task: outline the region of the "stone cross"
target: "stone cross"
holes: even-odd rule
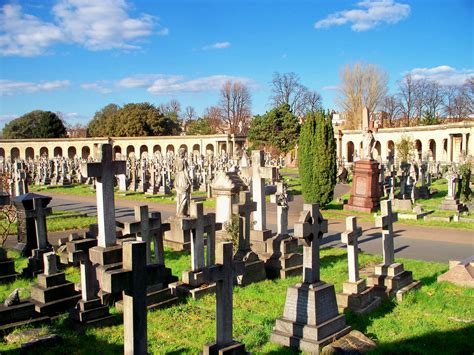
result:
[[[44,274],[50,276],[48,275],[53,275],[58,273],[56,255],[54,252],[50,252],[43,254],[44,270]]]
[[[191,266],[193,271],[201,270],[206,264],[204,258],[204,233],[207,233],[207,265],[211,265],[214,264],[215,258],[215,214],[211,213],[205,215],[204,212],[203,203],[201,202],[192,201],[190,207],[190,217],[183,219],[183,230],[191,230]]]
[[[125,161],[112,161],[112,146],[109,144],[103,144],[101,148],[102,150],[102,158],[101,162],[83,163],[81,167],[81,173],[86,177],[94,177],[97,179],[96,186],[97,208],[97,216],[99,228],[98,243],[98,247],[106,247],[115,245],[116,241],[115,209],[114,196],[114,189],[115,175],[125,174],[126,170],[126,165]]]
[[[92,263],[87,252],[82,252],[79,257],[80,261],[80,267],[81,289],[82,299],[85,301],[89,301],[97,299],[98,285],[96,273]]]
[[[353,216],[346,217],[346,231],[341,234],[341,243],[347,244],[348,264],[349,281],[356,283],[359,279],[358,251],[358,239],[362,234],[362,229],[357,226],[357,218]]]
[[[397,213],[392,213],[392,202],[389,200],[381,201],[381,215],[376,217],[375,223],[377,227],[382,228],[383,252],[383,262],[386,266],[390,265],[394,263],[394,255],[393,226],[393,222],[396,222],[398,219]]]
[[[51,207],[43,208],[43,198],[33,198],[32,201],[33,205],[33,209],[25,211],[26,218],[34,218],[35,220],[36,235],[37,241],[37,249],[46,249],[48,245],[47,242],[47,231],[46,216],[51,215],[52,211]]]
[[[146,295],[147,285],[146,246],[146,242],[133,241],[123,243],[123,269],[109,270],[103,273],[102,278],[102,289],[106,292],[114,294],[123,291],[124,333],[124,354],[147,354],[147,312]]]
[[[275,194],[271,195],[270,199],[271,203],[275,203],[277,206],[277,235],[288,235],[288,209],[289,207],[288,202],[293,200],[292,196],[287,192],[287,188],[286,184],[282,181],[277,182],[277,190]]]
[[[250,219],[251,213],[257,209],[257,202],[252,201],[250,192],[246,191],[241,191],[239,195],[239,203],[232,205],[232,212],[239,215],[239,241],[238,250],[241,251],[246,252],[250,250],[250,232],[251,226]]]
[[[233,342],[233,331],[232,327],[233,319],[233,246],[232,242],[225,242],[218,245],[218,264],[209,267],[205,269],[205,280],[210,283],[216,282],[216,347],[219,348],[224,347]]]
[[[294,236],[300,239],[303,244],[303,282],[307,284],[312,284],[320,281],[320,240],[325,232],[326,234],[328,230],[328,224],[326,219],[324,219],[319,210],[319,204],[304,204],[303,209],[297,222],[294,227]]]
[[[252,150],[252,166],[246,169],[242,169],[244,173],[251,177],[252,181],[252,199],[257,205],[255,213],[253,214],[254,230],[261,231],[266,230],[266,212],[265,189],[265,179],[276,179],[277,175],[277,167],[264,167],[264,152],[259,150]]]
[[[457,174],[453,173],[451,173],[448,177],[448,193],[447,197],[451,199],[455,199],[457,194],[456,188],[457,186],[457,182],[458,178]]]
[[[151,242],[154,238],[154,243],[156,263],[159,264],[158,259],[159,259],[158,255],[163,253],[159,249],[160,241],[157,240],[167,228],[161,222],[161,213],[153,212],[150,218],[149,210],[147,205],[140,205],[134,207],[135,222],[125,222],[127,223],[116,222],[117,226],[123,228],[123,235],[132,234],[137,234],[137,240],[146,242],[147,247],[146,252],[147,263],[148,265],[152,264],[151,251]]]

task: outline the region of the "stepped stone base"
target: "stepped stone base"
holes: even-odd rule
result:
[[[31,325],[35,326],[40,324],[49,323],[51,318],[47,316],[42,316],[35,311],[35,305],[28,300],[24,300],[20,304],[8,307],[4,307],[3,305],[0,305],[0,334],[4,335],[9,333],[15,329],[15,328],[20,327],[27,325]]]
[[[345,282],[343,285],[343,292],[336,295],[339,311],[343,312],[348,309],[357,314],[365,314],[369,313],[380,306],[381,300],[379,297],[375,296],[374,288],[366,286],[366,281],[363,279],[356,282]]]
[[[271,334],[271,341],[280,345],[297,348],[303,351],[317,353],[326,345],[348,333],[352,329],[346,325],[344,315],[340,315],[337,308],[336,297],[333,285],[323,282],[319,282],[314,284],[306,284],[302,283],[288,287],[283,317],[277,319],[275,327]]]
[[[238,252],[234,257],[234,264],[236,265],[236,269],[241,270],[237,274],[234,282],[240,286],[245,286],[252,283],[262,281],[266,279],[265,265],[263,261],[259,259],[258,255],[252,251],[245,252]]]
[[[187,217],[181,217],[173,216],[168,219],[170,226],[170,230],[165,232],[163,240],[164,245],[169,247],[177,251],[190,250],[190,230],[184,231],[183,228],[183,220]]]
[[[147,292],[147,296],[146,300],[147,304],[147,310],[160,309],[166,308],[174,305],[179,302],[179,298],[176,296],[171,288],[164,288],[166,289],[157,290],[149,289]],[[121,300],[115,303],[115,307],[119,312],[123,312],[123,301]]]
[[[115,317],[109,314],[109,310],[107,306],[103,305],[98,297],[97,299],[88,301],[80,300],[77,304],[75,308],[70,312],[70,318],[76,321],[85,325],[100,326],[107,326],[111,325],[115,323]]]
[[[191,271],[184,271],[182,275],[182,281],[180,281],[170,284],[170,287],[173,293],[180,298],[191,297],[194,299],[198,299],[202,297],[207,294],[215,293],[215,283],[209,284],[205,282],[204,276],[204,272],[201,270]]]
[[[412,272],[404,270],[403,264],[397,263],[389,265],[379,265],[375,267],[375,273],[367,277],[368,285],[374,287],[375,295],[381,298],[396,297],[397,301],[402,301],[405,294],[410,291],[418,288],[422,285],[420,281],[413,281]]]
[[[441,203],[439,207],[442,210],[454,211],[459,212],[463,211],[463,206],[459,201],[458,199],[450,198],[445,198]]]
[[[32,255],[28,259],[28,263],[27,267],[22,270],[22,276],[27,278],[31,278],[35,277],[40,274],[44,271],[43,254],[52,251],[52,247],[50,246],[45,249],[32,249]]]
[[[223,345],[218,345],[217,343],[209,344],[205,345],[203,349],[203,355],[225,355],[229,354],[236,355],[247,354],[244,344],[234,341],[230,343]]]
[[[4,284],[12,282],[20,275],[15,270],[14,260],[13,259],[5,258],[4,260],[0,261],[0,284]]]

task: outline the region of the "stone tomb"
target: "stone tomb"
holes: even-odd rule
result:
[[[462,261],[449,261],[449,270],[442,275],[438,276],[437,281],[439,282],[443,281],[447,281],[456,285],[463,287],[467,287],[474,288],[474,256],[470,256],[470,257]]]
[[[397,222],[397,213],[392,213],[391,200],[385,200],[381,202],[381,216],[376,216],[376,227],[382,228],[383,256],[383,263],[375,267],[375,273],[368,277],[368,285],[374,287],[377,296],[384,297],[396,296],[398,301],[402,301],[405,294],[409,291],[421,287],[420,281],[413,281],[412,275],[412,271],[405,271],[402,263],[395,263],[394,252],[394,243],[393,222]]]
[[[82,296],[75,290],[74,283],[67,281],[63,272],[58,272],[56,261],[57,258],[54,252],[44,253],[44,273],[38,275],[37,283],[31,287],[31,299],[35,306],[36,311],[42,315],[53,316],[67,311],[73,308]]]
[[[346,218],[346,231],[341,234],[341,242],[347,244],[348,268],[349,280],[343,283],[343,292],[336,295],[339,311],[343,312],[344,310],[349,309],[357,314],[365,314],[370,312],[379,306],[381,302],[380,298],[374,295],[374,289],[366,286],[366,280],[359,277],[358,248],[358,239],[362,234],[362,229],[358,227],[356,217],[351,216]]]
[[[2,247],[0,247],[0,284],[3,284],[12,282],[17,278],[19,274],[15,271],[15,264],[13,259],[7,257],[7,250]]]
[[[287,291],[283,317],[278,318],[270,338],[273,343],[296,348],[306,352],[317,353],[326,345],[348,333],[351,328],[346,325],[344,315],[338,313],[335,290],[333,285],[320,280],[320,240],[327,231],[327,222],[319,212],[319,206],[315,204],[305,204],[301,213],[299,220],[295,225],[295,234],[302,242],[304,246],[303,259],[303,282],[289,287]]]
[[[288,194],[286,186],[284,182],[281,181],[276,184],[277,190],[275,194],[271,195],[271,202],[277,204],[277,234],[263,242],[259,242],[251,239],[252,248],[265,263],[267,277],[271,279],[276,278],[283,278],[299,275],[301,276],[303,260],[302,255],[298,249],[298,239],[288,234],[288,202],[292,200],[292,196]]]
[[[216,343],[204,345],[203,354],[246,354],[245,345],[238,342],[233,339],[233,275],[234,271],[233,264],[233,245],[230,241],[219,244],[217,256],[217,264],[208,267],[204,269],[204,279],[209,283],[216,283]]]
[[[206,266],[214,265],[215,259],[215,213],[204,214],[203,203],[192,201],[190,208],[190,217],[183,220],[184,228],[191,231],[191,270],[183,271],[182,280],[170,285],[177,296],[190,296],[194,299],[198,299],[206,294],[215,292],[215,284],[209,284],[204,279],[204,270]],[[205,260],[204,234],[207,233],[207,263]]]
[[[452,173],[447,177],[448,183],[448,194],[442,202],[439,207],[442,210],[446,210],[460,212],[463,210],[463,206],[460,202],[458,197],[459,193],[457,190],[459,177],[456,173]]]
[[[266,279],[266,275],[264,263],[251,248],[250,237],[250,216],[252,212],[256,210],[256,203],[251,200],[250,192],[246,191],[242,191],[239,195],[239,203],[232,205],[232,211],[239,216],[239,239],[237,252],[234,256],[234,263],[241,264],[237,267],[241,267],[242,273],[236,275],[236,281],[238,285],[243,286]]]
[[[163,235],[165,231],[169,230],[169,223],[161,223],[161,213],[157,212],[149,213],[148,205],[140,205],[134,207],[135,222],[117,223],[119,227],[123,228],[123,234],[126,236],[136,236],[136,241],[142,241],[146,243],[147,279],[147,307],[149,310],[157,308],[161,308],[175,304],[178,300],[169,285],[179,279],[172,275],[171,269],[165,266],[165,262],[163,244]],[[119,301],[114,304],[119,311],[123,311],[123,302]],[[152,252],[152,241],[153,243],[153,255]]]

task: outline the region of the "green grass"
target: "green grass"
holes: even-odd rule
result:
[[[414,278],[422,281],[423,286],[409,296],[400,304],[387,299],[378,310],[366,316],[357,316],[349,312],[346,316],[349,324],[372,338],[379,346],[375,353],[437,353],[441,354],[470,353],[474,350],[474,326],[461,320],[474,320],[474,290],[436,282],[436,277],[447,270],[448,265],[403,259],[396,260],[405,264],[405,269],[413,271]],[[189,300],[172,308],[148,312],[148,338],[149,354],[174,352],[195,354],[201,351],[204,344],[213,341],[215,334],[215,296],[207,296],[198,301]],[[245,343],[247,350],[253,353],[296,353],[270,343],[269,337],[276,318],[282,315],[287,287],[298,282],[300,278],[294,277],[285,280],[265,281],[242,288],[234,287],[234,338]],[[51,325],[50,330],[61,335],[63,343],[36,349],[35,353],[53,354],[60,353],[83,354],[114,354],[123,352],[123,324],[99,329],[89,328],[84,331],[71,331],[63,317]],[[321,253],[322,279],[335,285],[337,291],[341,291],[342,283],[347,279],[347,262],[345,249],[323,249]],[[189,255],[166,250],[167,265],[171,267],[176,276],[190,267]],[[367,268],[381,261],[380,257],[360,253],[361,268]],[[19,344],[0,343],[0,352],[18,349]],[[14,289],[18,282],[1,288],[1,297],[8,293],[4,288]],[[77,279],[77,271],[70,271],[67,276],[68,280]]]

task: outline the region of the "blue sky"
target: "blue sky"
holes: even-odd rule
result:
[[[474,74],[474,2],[470,0],[361,0],[357,1],[321,0],[275,0],[210,1],[188,0],[147,1],[129,0],[48,0],[10,1],[0,0],[0,125],[33,109],[40,109],[63,112],[68,123],[87,123],[97,110],[109,103],[148,102],[158,104],[178,98],[183,108],[191,104],[200,115],[204,108],[217,103],[219,86],[228,79],[244,81],[251,89],[254,115],[268,110],[272,72],[297,72],[303,84],[322,94],[324,108],[337,108],[334,103],[335,87],[339,82],[339,72],[342,66],[359,61],[377,64],[389,73],[391,90],[405,73],[436,80],[443,84],[455,84]]]

